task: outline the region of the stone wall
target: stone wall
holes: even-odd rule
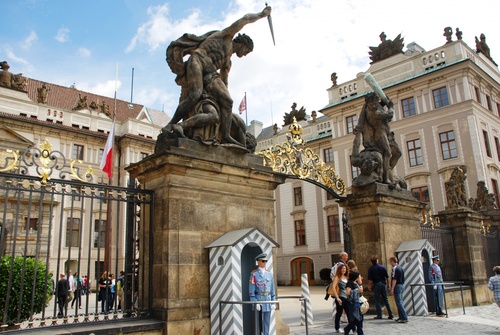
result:
[[[194,334],[198,335],[210,333],[210,308],[208,251],[205,247],[228,231],[253,227],[257,227],[271,237],[275,236],[274,221],[274,190],[279,184],[284,182],[284,177],[276,175],[269,169],[262,166],[262,158],[252,154],[247,154],[224,147],[206,146],[194,141],[180,139],[177,145],[173,145],[128,168],[129,172],[146,188],[154,191],[155,200],[152,227],[144,227],[152,236],[152,246],[146,241],[141,241],[141,254],[146,267],[149,261],[148,252],[152,248],[153,275],[152,304],[154,317],[167,322],[166,334]],[[146,277],[142,284],[147,285]]]

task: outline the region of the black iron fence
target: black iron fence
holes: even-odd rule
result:
[[[144,266],[140,263],[139,244],[140,239],[148,239],[141,229],[145,219],[152,217],[153,192],[143,189],[132,180],[127,187],[111,186],[92,182],[94,178],[92,168],[82,169],[82,163],[74,160],[67,163],[63,155],[43,148],[31,148],[22,153],[10,151],[0,152],[0,330],[11,329],[22,329],[54,325],[107,320],[148,315],[152,307],[142,305],[145,286],[142,281],[145,271],[150,271],[148,265]],[[70,291],[66,294],[65,280],[69,285]]]

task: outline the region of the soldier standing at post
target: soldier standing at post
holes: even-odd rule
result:
[[[274,281],[272,273],[266,270],[267,258],[267,253],[260,253],[255,259],[258,265],[258,268],[252,272],[249,282],[249,296],[251,301],[275,301],[275,292]],[[275,308],[275,304],[256,304],[255,307],[260,313],[260,318],[259,316],[261,330],[264,335],[269,335],[270,321],[271,311]]]
[[[434,293],[436,305],[436,316],[444,316],[447,314],[443,312],[443,297],[444,293],[443,290],[444,289],[443,285],[438,285],[443,283],[442,271],[439,265],[440,259],[438,255],[432,257],[433,264],[429,267],[429,278],[430,282],[434,284],[439,284],[434,286]]]

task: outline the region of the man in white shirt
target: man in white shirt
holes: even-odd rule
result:
[[[68,281],[69,285],[68,298],[66,299],[65,306],[66,310],[68,307],[68,303],[72,301],[74,297],[74,292],[76,288],[76,283],[73,276],[72,271],[70,268],[68,271]]]

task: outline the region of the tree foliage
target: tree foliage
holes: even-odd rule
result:
[[[47,276],[47,269],[45,264],[39,260],[36,262],[34,258],[18,256],[13,259],[9,256],[0,257],[0,316],[2,320],[5,312],[5,303],[8,299],[7,324],[17,323],[30,318],[32,314],[40,313],[48,301],[52,293],[52,283],[51,278]]]

